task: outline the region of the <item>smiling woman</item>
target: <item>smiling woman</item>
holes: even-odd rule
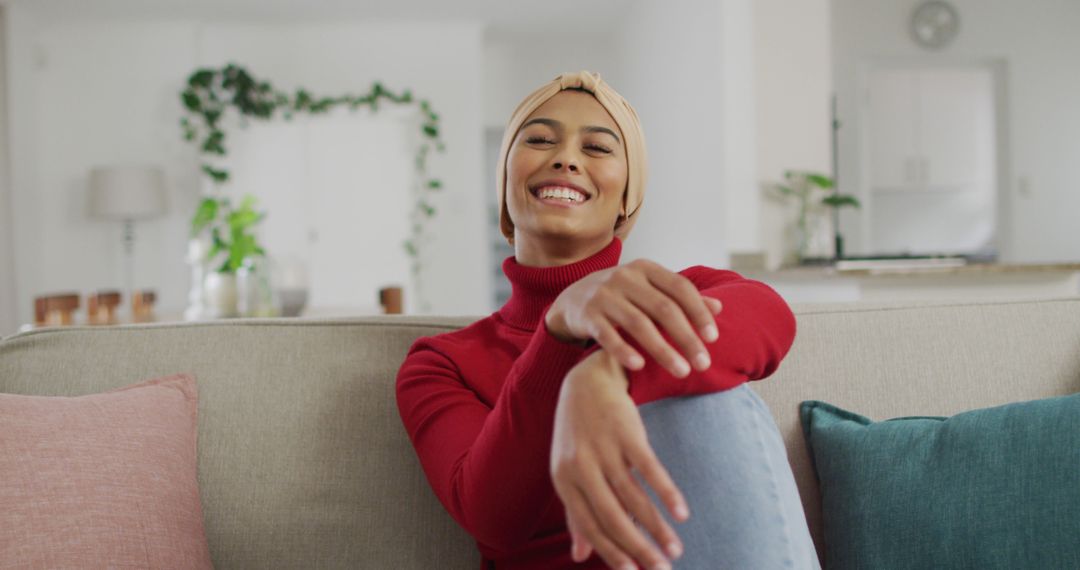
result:
[[[771,376],[793,343],[796,322],[785,302],[771,288],[731,272],[697,266],[675,273],[645,259],[619,265],[622,244],[640,213],[647,178],[644,136],[634,109],[594,73],[563,74],[525,98],[509,121],[496,174],[501,230],[515,251],[502,265],[514,291],[500,311],[460,331],[416,340],[398,374],[398,410],[433,490],[454,519],[476,538],[487,568],[671,568],[674,560],[682,568],[819,568],[781,438],[767,406],[745,383]]]

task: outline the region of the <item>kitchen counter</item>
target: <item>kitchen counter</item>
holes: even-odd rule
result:
[[[960,266],[932,267],[899,267],[837,270],[834,266],[805,266],[783,267],[777,270],[739,270],[744,276],[768,283],[790,302],[824,302],[999,299],[1023,299],[1080,295],[1080,263],[1009,264],[1005,263],[973,263]]]

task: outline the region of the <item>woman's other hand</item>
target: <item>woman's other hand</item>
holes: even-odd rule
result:
[[[567,522],[573,541],[571,556],[576,563],[586,560],[593,548],[611,569],[634,568],[634,560],[645,569],[670,569],[669,560],[682,556],[682,543],[630,470],[635,469],[655,492],[677,521],[683,522],[689,515],[684,498],[651,448],[637,407],[627,392],[628,379],[621,365],[605,350],[598,350],[571,369],[563,383],[556,411],[551,456],[551,479],[566,511]],[[645,537],[632,518],[638,521],[667,552],[667,558]]]
[[[545,319],[547,330],[555,337],[565,342],[582,342],[592,338],[629,370],[639,370],[646,364],[641,355],[623,339],[616,327],[636,340],[640,346],[676,377],[683,378],[691,372],[690,361],[699,372],[710,367],[710,358],[701,340],[712,342],[719,338],[714,316],[723,308],[719,300],[702,296],[690,280],[651,261],[637,260],[628,264],[594,272],[566,288],[548,309]],[[658,323],[682,351],[677,351],[659,332]]]

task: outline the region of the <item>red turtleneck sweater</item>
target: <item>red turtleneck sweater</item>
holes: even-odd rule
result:
[[[566,287],[591,272],[617,265],[622,243],[616,238],[604,249],[584,260],[563,266],[540,268],[519,265],[512,256],[504,261],[503,270],[512,284],[512,297],[499,311],[459,331],[416,340],[397,376],[397,402],[400,414],[432,489],[453,518],[477,540],[485,568],[513,569],[606,568],[596,554],[582,564],[572,562],[564,511],[548,476],[554,414],[563,378],[590,350],[555,340],[543,325],[546,309]],[[632,342],[648,362],[642,370],[629,372],[629,393],[638,405],[662,398],[716,392],[771,375],[789,349],[795,335],[795,320],[785,301],[768,286],[728,271],[696,266],[681,271],[702,293],[721,300],[724,308],[715,319],[721,336],[715,343],[705,343],[713,362],[709,369],[680,380],[669,373]]]

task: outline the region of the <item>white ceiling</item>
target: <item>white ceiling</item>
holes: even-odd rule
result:
[[[625,13],[637,0],[306,0],[0,0],[0,4],[25,7],[37,13],[62,18],[122,17],[141,18],[181,18],[283,22],[353,19],[465,20],[486,23],[488,32],[497,36],[522,34],[537,35],[551,31],[561,34],[605,34],[613,31],[623,19]]]

